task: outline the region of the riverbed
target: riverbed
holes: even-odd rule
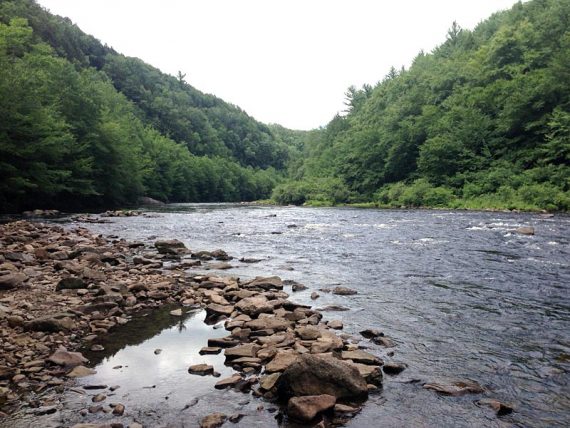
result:
[[[373,395],[360,413],[346,425],[353,427],[393,426],[464,427],[481,426],[570,426],[570,418],[570,216],[511,213],[333,208],[265,207],[229,204],[177,204],[146,211],[145,216],[111,218],[108,224],[89,224],[70,222],[102,234],[147,242],[164,238],[177,238],[193,250],[223,249],[235,258],[230,262],[233,268],[216,273],[247,278],[263,275],[275,275],[305,284],[309,289],[292,294],[292,300],[320,307],[333,304],[347,306],[350,311],[325,313],[325,317],[343,320],[345,332],[356,334],[364,328],[379,328],[396,343],[394,358],[410,366],[399,376],[386,378],[382,392]],[[168,378],[169,398],[156,397],[154,407],[182,408],[196,397],[206,397],[188,412],[236,410],[253,413],[261,402],[233,392],[205,392],[202,386],[188,387],[188,374]],[[514,413],[499,418],[489,408],[476,406],[477,396],[446,397],[422,388],[424,382],[450,377],[475,380],[487,390],[486,396],[515,405]],[[164,327],[172,339],[162,343],[167,355],[177,352],[167,348],[174,340],[183,340],[184,329],[197,328],[195,324]],[[338,296],[318,290],[342,285],[359,291],[355,296]],[[120,364],[117,354],[106,359],[107,368],[100,366],[98,376],[113,375],[107,367]],[[266,410],[257,419],[262,426],[279,425]],[[521,235],[513,231],[522,225],[535,227],[535,235]],[[387,350],[367,342],[371,352],[384,356]],[[183,426],[194,426],[185,417],[168,419]],[[239,263],[238,258],[257,259],[257,263]],[[156,343],[145,340],[148,355]],[[154,373],[147,386],[161,382]],[[313,302],[309,296],[316,290],[321,296]],[[251,426],[252,417],[237,425]],[[186,360],[179,367],[188,368]]]

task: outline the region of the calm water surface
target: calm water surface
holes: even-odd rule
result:
[[[312,291],[341,284],[358,290],[359,295],[344,297],[322,293],[314,305],[340,304],[350,307],[351,311],[324,315],[344,320],[346,332],[355,333],[364,328],[380,328],[397,343],[393,359],[410,365],[399,377],[387,378],[382,392],[371,397],[361,413],[347,425],[354,427],[447,426],[531,427],[570,426],[570,244],[570,217],[561,215],[548,219],[535,214],[461,212],[259,207],[231,205],[187,204],[170,205],[145,217],[113,218],[109,224],[88,224],[87,228],[106,235],[113,234],[131,240],[178,238],[194,250],[224,249],[235,257],[261,258],[261,263],[246,264],[233,260],[234,269],[223,272],[244,278],[272,274],[305,283],[310,289],[293,295],[293,300],[308,302]],[[254,410],[261,401],[236,393],[192,388],[186,373],[172,375],[172,367],[186,371],[189,357],[183,361],[163,363],[165,373],[148,381],[158,384],[162,375],[171,391],[167,405],[163,395],[152,398],[159,416],[163,407],[180,409],[195,396],[204,396],[211,406],[197,405],[189,409],[197,417],[219,410],[230,414],[240,409],[247,415],[238,426],[277,426],[271,414]],[[423,382],[451,377],[472,379],[486,387],[488,396],[516,405],[514,414],[499,419],[490,410],[475,405],[478,396],[444,397],[421,388]],[[100,364],[97,376],[107,376],[109,366],[137,360],[142,345],[124,349]],[[146,342],[145,357],[154,346],[166,348],[179,339],[189,340],[172,326],[163,331],[172,336],[159,344]],[[535,226],[535,236],[519,235],[511,231],[521,226]],[[178,426],[197,426],[196,419],[174,418],[171,422]],[[390,361],[383,348],[367,343],[373,352]],[[149,363],[150,370],[156,370],[157,357]],[[182,355],[198,355],[190,349],[183,349]],[[123,355],[130,348],[131,356]]]

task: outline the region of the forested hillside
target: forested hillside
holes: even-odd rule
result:
[[[347,93],[347,113],[334,118],[325,129],[312,132],[304,149],[304,161],[291,172],[292,180],[277,187],[272,197],[281,203],[333,204],[351,202],[371,202],[384,206],[437,206],[479,208],[504,208],[569,210],[570,203],[570,0],[534,0],[515,5],[511,10],[495,14],[471,31],[463,30],[456,23],[451,27],[444,42],[431,53],[420,52],[409,69],[393,70],[374,87],[350,88]]]
[[[185,82],[183,75],[169,76],[138,59],[123,56],[83,32],[68,19],[51,15],[32,0],[8,0],[0,2],[0,211],[14,211],[30,208],[69,208],[116,206],[132,203],[143,194],[166,201],[241,201],[267,197],[284,172],[290,158],[296,150],[295,145],[285,143],[280,133],[256,121],[240,109],[214,96],[202,93]]]

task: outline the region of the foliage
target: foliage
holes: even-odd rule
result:
[[[178,78],[166,75],[137,59],[124,57],[82,32],[67,19],[51,15],[31,0],[1,2],[0,11],[0,212],[42,207],[69,208],[115,206],[134,203],[138,197],[145,194],[166,201],[243,201],[268,197],[287,166],[290,152],[298,156],[301,133],[282,128],[273,130],[249,117],[244,111],[213,96],[201,93],[184,82],[184,76],[180,71]]]
[[[383,205],[473,207],[508,208],[566,210],[570,179],[570,0],[533,0],[515,4],[511,10],[495,14],[471,31],[462,29],[454,22],[444,42],[431,53],[419,53],[408,70],[392,68],[386,77],[373,87],[366,86],[359,90],[353,87],[348,88],[346,115],[335,117],[324,129],[308,134],[303,151],[303,162],[289,174],[301,183],[311,179],[332,177],[343,182],[352,193],[352,198],[378,202]]]

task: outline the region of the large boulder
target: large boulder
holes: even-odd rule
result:
[[[368,394],[367,383],[356,368],[351,365],[331,356],[320,356],[308,354],[298,356],[297,360],[285,370],[279,380],[278,388],[279,396],[284,397],[328,394],[337,398],[356,399],[365,399]]]
[[[65,347],[60,347],[48,358],[48,362],[49,361],[55,364],[67,367],[74,367],[82,365],[88,361],[81,353],[77,352],[69,352]]]
[[[260,288],[266,290],[283,290],[283,282],[280,277],[275,276],[270,277],[257,277],[252,281],[244,285],[248,288]]]

